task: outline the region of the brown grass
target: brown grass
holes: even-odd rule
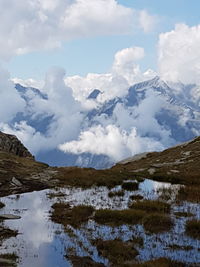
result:
[[[0,266],[5,267],[16,267],[17,265],[17,261],[19,257],[14,253],[9,253],[5,254],[1,254],[0,257]]]
[[[171,229],[173,225],[172,218],[171,220],[170,216],[165,215],[158,213],[154,213],[156,214],[151,214],[144,217],[143,222],[143,223],[145,230],[151,233],[158,233],[167,231],[171,230]]]
[[[142,200],[143,198],[144,197],[138,194],[136,195],[131,195],[130,198],[132,200]]]
[[[125,193],[123,190],[119,190],[121,191],[111,191],[108,193],[108,197],[112,198],[113,197],[117,197],[115,196],[119,197],[123,197]]]
[[[170,211],[170,205],[167,203],[156,200],[144,200],[142,201],[138,201],[131,204],[130,208],[133,209],[142,210],[148,212],[152,212],[169,213]]]
[[[200,203],[200,187],[198,186],[184,186],[186,187],[181,187],[178,193],[176,198],[178,202],[179,201],[187,201],[195,203]]]
[[[138,224],[142,219],[145,215],[145,212],[137,210],[133,210],[129,209],[125,210],[118,210],[100,209],[102,210],[97,210],[95,213],[94,219],[97,223],[102,224],[107,224],[112,226],[116,226],[124,224],[129,224],[131,225]]]
[[[189,212],[175,212],[174,215],[178,217],[191,217],[195,215]]]
[[[68,258],[67,254],[65,257],[69,259],[72,263],[73,267],[103,267],[104,265],[100,263],[95,262],[89,257],[85,257],[73,256],[69,256]]]
[[[5,205],[5,204],[1,202],[0,203],[0,209],[6,206]]]
[[[122,185],[122,189],[129,191],[134,191],[139,189],[139,183],[133,182],[124,182]]]
[[[174,250],[183,250],[188,251],[193,249],[193,247],[188,245],[189,246],[181,246],[176,244],[172,244],[168,246],[169,249]]]
[[[10,228],[7,228],[0,226],[0,243],[6,239],[17,236],[18,232],[19,231],[8,229]]]
[[[193,238],[198,239],[200,240],[200,220],[193,219],[195,220],[190,220],[186,222],[186,229],[185,231],[187,235]]]
[[[96,170],[92,168],[83,168],[73,167],[69,167],[67,168],[55,168],[58,172],[56,177],[58,180],[61,186],[65,186],[67,185],[76,187],[89,188],[93,186],[107,186],[108,188],[112,188],[123,183],[123,181],[129,179],[134,179],[135,181],[135,176],[129,172],[125,171],[121,172],[110,169],[106,170]]]
[[[70,208],[69,204],[63,203],[56,203],[52,205],[53,210],[51,216],[52,221],[57,222],[55,223],[63,224],[64,226],[68,225],[72,225],[74,227],[78,227],[83,223],[87,221],[92,214],[94,210],[93,208],[94,207],[81,205]]]
[[[144,262],[144,263],[137,264],[133,264],[132,267],[185,267],[185,264],[180,262],[174,261],[170,260],[172,259],[163,258],[165,257],[161,258],[160,258]]]
[[[95,243],[98,251],[100,255],[108,259],[113,265],[114,266],[121,266],[121,264],[125,264],[129,262],[133,261],[138,254],[138,251],[128,242],[122,242],[122,241],[118,239],[105,241],[98,239],[100,240],[95,240]]]

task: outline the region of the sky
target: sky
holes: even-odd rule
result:
[[[0,130],[5,132],[14,134],[36,155],[42,151],[58,149],[64,152],[76,154],[89,153],[99,155],[106,155],[116,161],[136,153],[152,150],[159,150],[176,143],[172,138],[172,130],[159,124],[156,115],[167,106],[166,100],[150,90],[138,104],[131,108],[119,103],[114,109],[111,117],[96,114],[90,121],[86,115],[94,109],[99,109],[109,101],[117,97],[122,98],[126,96],[130,87],[136,83],[152,79],[157,75],[164,81],[174,85],[171,94],[179,94],[183,88],[182,84],[195,84],[194,88],[189,93],[194,105],[199,105],[200,97],[200,0],[170,0],[166,1],[154,0],[22,0],[0,0]],[[177,120],[177,126],[186,127],[191,115],[187,108],[183,107],[183,114]],[[28,89],[23,96],[16,90],[15,83],[30,87],[40,88],[42,95]],[[97,87],[101,92],[95,100],[89,100],[88,95]],[[191,129],[195,135],[200,134],[200,129]],[[193,117],[199,122],[198,112]],[[179,90],[175,84],[181,84]]]
[[[58,37],[61,47],[57,48],[50,48],[45,43],[38,48],[33,46],[31,52],[20,55],[14,55],[2,61],[1,65],[5,66],[10,72],[12,77],[17,77],[23,79],[33,78],[36,79],[43,79],[47,70],[52,66],[60,66],[64,68],[68,76],[77,75],[85,75],[90,72],[99,73],[108,72],[111,68],[114,56],[116,52],[124,48],[135,46],[142,46],[145,50],[145,58],[141,60],[140,65],[143,70],[150,68],[157,70],[157,46],[159,34],[164,32],[171,31],[177,23],[185,23],[189,26],[197,25],[199,22],[199,16],[200,2],[196,0],[191,1],[187,0],[171,0],[167,1],[149,0],[121,0],[115,1],[118,6],[126,7],[132,10],[140,12],[145,10],[154,21],[152,26],[144,32],[139,26],[134,14],[130,21],[125,27],[113,34],[115,25],[108,34],[102,29],[101,33],[94,34],[90,33],[83,35],[81,33],[74,37],[68,39],[67,34],[72,35],[69,29],[64,33],[62,37]],[[2,0],[0,2],[3,7],[0,9],[4,12],[3,8],[8,12],[13,9],[20,14],[25,14],[25,22],[26,22],[34,18],[35,12],[25,10],[17,4],[11,6],[13,1],[9,0],[7,6],[1,3],[6,2]],[[19,19],[18,15],[14,15],[12,19],[12,23],[19,23],[18,26],[22,25],[24,21]],[[14,42],[18,38],[17,33],[20,29],[16,27],[16,36],[12,36]],[[41,38],[40,33],[38,35],[33,33],[33,38]],[[125,31],[133,25],[133,29],[128,32]],[[56,29],[49,33],[55,35]],[[57,1],[61,6],[63,1]],[[26,40],[18,45],[25,44]],[[89,31],[95,31],[92,27]],[[44,28],[44,36],[47,31]],[[85,2],[95,2],[89,0]],[[43,3],[48,3],[48,1],[43,1]],[[87,13],[82,16],[87,17]],[[93,23],[91,19],[88,23]],[[30,35],[32,30],[30,25]],[[120,24],[125,23],[121,20]],[[48,13],[50,17],[52,13]],[[106,28],[106,24],[102,28]],[[125,15],[127,18],[129,15]],[[116,25],[116,28],[120,26]],[[32,37],[30,36],[30,42]]]

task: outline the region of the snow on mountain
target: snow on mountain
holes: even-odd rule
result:
[[[200,134],[200,105],[199,107],[200,92],[199,87],[195,85],[186,85],[179,83],[171,83],[163,81],[158,76],[148,81],[135,84],[129,88],[128,93],[123,97],[117,97],[103,103],[98,103],[98,98],[102,93],[100,89],[94,89],[86,99],[95,103],[94,107],[89,109],[81,108],[81,103],[76,104],[78,109],[71,113],[64,112],[69,108],[67,103],[62,105],[63,112],[62,117],[51,108],[48,101],[49,97],[47,93],[42,92],[38,89],[24,87],[16,83],[16,88],[22,97],[26,102],[26,109],[22,112],[18,113],[14,119],[9,123],[10,127],[23,124],[25,128],[29,127],[29,131],[34,132],[34,136],[41,137],[41,147],[36,153],[37,160],[44,161],[52,165],[75,165],[87,167],[105,168],[111,165],[116,161],[124,157],[129,157],[136,153],[152,150],[159,150],[181,142],[186,141]],[[28,145],[31,140],[26,134],[25,144],[30,148]],[[62,126],[71,119],[67,126]],[[15,132],[23,140],[23,136]],[[43,146],[42,140],[48,144]],[[54,138],[51,137],[54,130]],[[78,122],[74,125],[75,119]],[[61,123],[56,122],[61,119]]]

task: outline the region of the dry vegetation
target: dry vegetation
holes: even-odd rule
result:
[[[126,163],[127,164],[119,164],[115,165],[112,169],[117,171],[129,171],[140,177],[149,177],[155,180],[168,182],[189,185],[200,185],[200,166],[199,162],[200,150],[200,136],[189,143],[170,148],[161,152],[156,152],[148,153],[147,156],[139,160]],[[149,169],[154,170],[153,172],[149,172]]]
[[[104,265],[100,263],[95,262],[89,257],[85,257],[73,256],[69,256],[71,257],[66,256],[66,258],[68,258],[71,262],[73,266],[74,267],[81,267],[79,266],[84,267],[103,267]]]
[[[130,207],[131,209],[142,210],[148,213],[150,212],[152,213],[156,212],[161,213],[169,213],[170,211],[170,205],[167,203],[156,200],[144,200],[142,201],[138,201],[131,204]]]
[[[200,220],[199,220],[193,219],[195,220],[191,220],[187,221],[186,226],[186,231],[185,231],[187,235],[193,238],[198,239],[200,240]]]
[[[134,248],[132,244],[128,242],[124,242],[118,239],[105,241],[104,241],[100,239],[94,241],[96,247],[100,255],[106,258],[110,261],[112,267],[113,266],[121,266],[129,263],[133,261],[138,254],[138,251]]]
[[[65,225],[63,226],[71,225],[75,227],[79,227],[82,223],[86,222],[93,213],[94,210],[93,207],[81,205],[70,208],[70,206],[68,204],[64,203],[56,203],[52,205],[53,211],[51,215],[52,222],[53,221],[57,223]]]
[[[157,259],[156,259],[148,261],[145,262],[140,264],[135,264],[131,266],[133,267],[183,267],[187,266],[183,263],[175,261],[170,260],[172,259],[164,258],[159,258]]]

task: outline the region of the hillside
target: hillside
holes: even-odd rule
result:
[[[97,170],[90,168],[68,167],[51,167],[36,160],[15,137],[1,133],[1,137],[4,141],[0,153],[0,265],[7,266],[43,266],[52,267],[56,264],[60,266],[127,266],[131,267],[154,266],[197,266],[200,259],[199,250],[200,228],[200,199],[199,176],[200,136],[191,141],[160,152],[145,153],[123,160],[110,169],[102,170]],[[10,153],[7,144],[12,144]],[[19,153],[19,151],[26,151],[26,153]],[[13,144],[10,140],[14,140]]]

